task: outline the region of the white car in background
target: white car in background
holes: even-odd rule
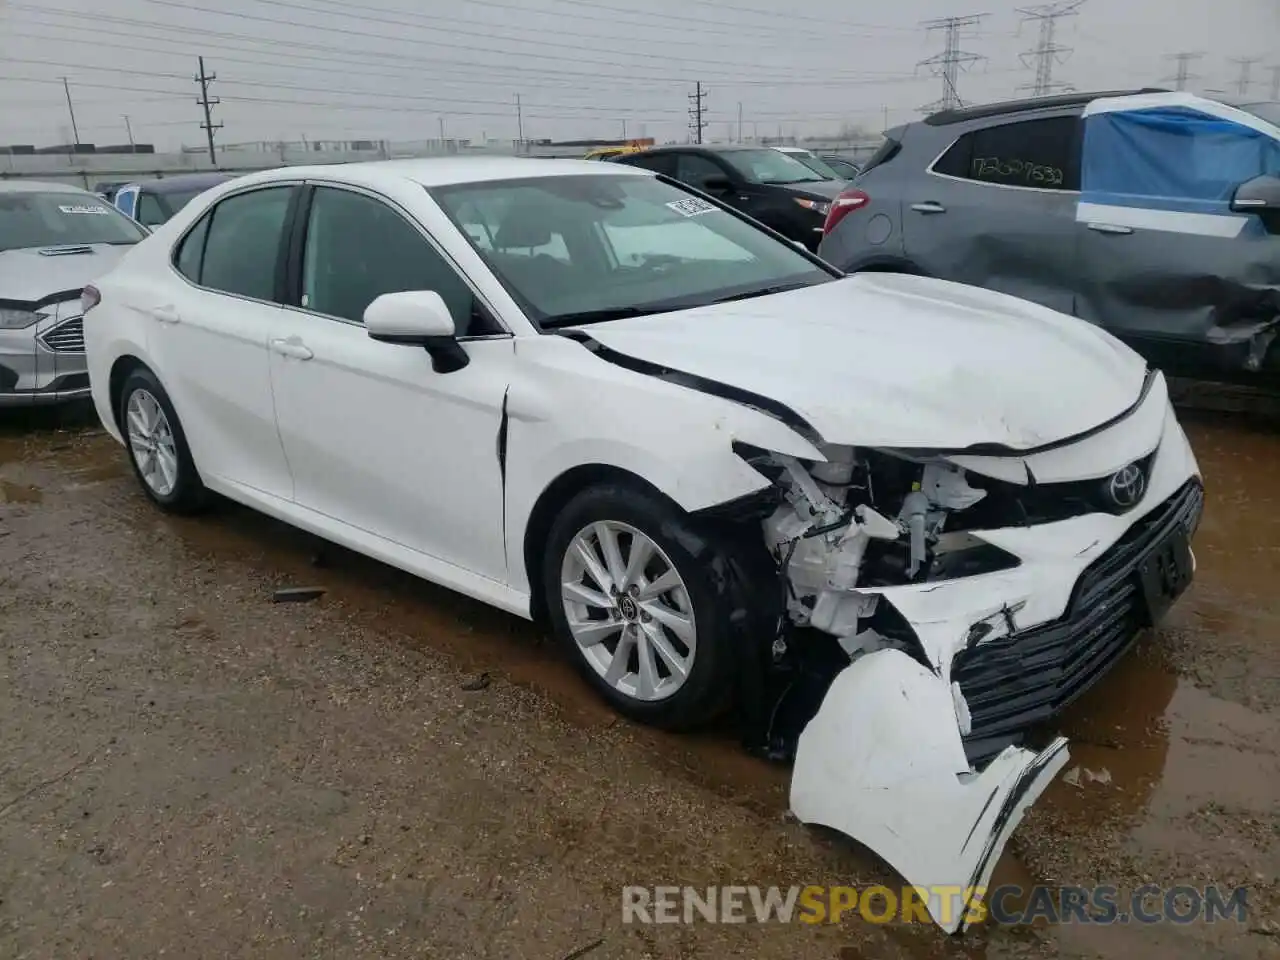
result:
[[[0,408],[58,404],[88,398],[89,390],[82,329],[81,292],[85,285],[110,269],[126,249],[141,240],[147,232],[93,193],[66,184],[29,181],[0,181]]]
[[[797,816],[854,836],[931,894],[933,916],[954,931],[967,914],[940,889],[983,887],[1016,822],[1068,759],[1062,738],[1024,747],[1025,727],[1052,714],[1107,667],[1186,587],[1202,495],[1198,467],[1157,372],[1100,329],[1006,296],[923,278],[888,275],[846,277],[729,209],[643,170],[615,164],[517,159],[401,161],[278,170],[246,176],[195,199],[84,295],[93,397],[105,428],[126,446],[145,494],[166,510],[195,509],[209,490],[523,617],[546,617],[585,678],[623,714],[672,728],[698,724],[733,699],[776,746],[775,716],[801,714],[790,801]],[[832,664],[809,705],[782,692],[815,663]]]

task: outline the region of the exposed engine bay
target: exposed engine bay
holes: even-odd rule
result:
[[[825,461],[806,461],[737,444],[734,450],[773,484],[752,513],[775,560],[785,600],[777,634],[772,641],[763,707],[748,719],[747,746],[777,760],[794,759],[790,806],[801,822],[830,826],[867,845],[926,893],[934,919],[950,933],[962,928],[963,905],[981,892],[1010,833],[1069,758],[1065,738],[1052,737],[1033,750],[1008,731],[1024,718],[1037,723],[1085,687],[1094,668],[1061,668],[1063,656],[1100,664],[1115,656],[1164,611],[1134,592],[1152,558],[1186,557],[1179,593],[1195,564],[1186,545],[1199,518],[1202,496],[1189,448],[1175,423],[1174,441],[1105,476],[1038,484],[1028,461],[1004,457],[1001,478],[968,470],[944,457],[837,445],[820,446]],[[1118,480],[1137,476],[1144,485],[1129,503],[1115,496]],[[979,701],[971,702],[959,676],[971,679]],[[1041,666],[1023,666],[1023,651]],[[1029,700],[1009,688],[1036,691]]]

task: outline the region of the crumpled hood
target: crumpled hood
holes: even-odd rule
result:
[[[1087,323],[1005,295],[951,282],[893,274],[863,274],[838,281],[761,298],[586,326],[582,330],[605,347],[620,354],[754,393],[784,404],[809,423],[827,442],[868,446],[913,447],[955,450],[981,444],[1027,450],[1084,433],[1125,413],[1140,397],[1146,373],[1145,361],[1109,335]]]
[[[93,252],[67,253],[52,255],[41,254],[41,250],[56,250],[56,247],[7,250],[0,251],[0,300],[34,303],[52,295],[78,290],[107,273],[132,246],[127,245],[93,244],[88,247]]]

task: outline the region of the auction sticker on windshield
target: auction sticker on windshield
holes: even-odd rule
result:
[[[686,217],[692,217],[714,211],[718,209],[715,205],[698,198],[689,198],[667,203],[666,206],[676,212]]]
[[[59,205],[59,211],[66,214],[82,214],[107,215],[108,211],[106,207],[95,205]]]

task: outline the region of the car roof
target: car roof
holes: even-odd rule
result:
[[[1027,98],[946,110],[932,114],[924,118],[923,123],[932,126],[946,125],[1010,114],[1036,110],[1083,106],[1097,99],[1155,94],[1172,92],[1164,88],[1144,88],[1112,91],[1103,91],[1065,94],[1054,96]]]
[[[580,159],[540,159],[508,156],[504,157],[450,157],[372,161],[355,163],[284,167],[237,177],[237,183],[249,184],[302,179],[326,179],[373,187],[390,182],[411,182],[427,188],[482,182],[577,175],[610,176],[653,176],[650,171],[618,164]]]
[[[130,186],[139,186],[151,193],[160,194],[212,187],[233,178],[229,174],[210,172],[206,173],[181,174],[175,176],[128,182]]]
[[[35,193],[62,192],[95,196],[92,192],[71,184],[55,182],[24,180],[10,180],[0,179],[0,192],[13,193]]]

